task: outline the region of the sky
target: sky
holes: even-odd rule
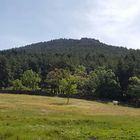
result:
[[[129,48],[140,49],[140,0],[0,0],[0,50],[11,48],[18,47],[33,43],[55,39],[62,38],[70,38],[79,39],[83,37],[99,39],[102,42],[113,45],[121,46]]]

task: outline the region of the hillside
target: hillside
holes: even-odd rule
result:
[[[140,50],[130,50],[126,49],[126,48],[113,46],[102,43],[100,41],[93,39],[83,38],[79,40],[73,39],[59,39],[46,42],[42,42],[34,44],[29,45],[22,47],[8,50],[0,51],[0,58],[3,57],[7,59],[8,63],[10,66],[10,70],[12,71],[13,77],[14,79],[18,77],[24,71],[28,69],[32,69],[37,72],[42,72],[40,73],[44,74],[56,67],[61,68],[65,68],[67,67],[71,69],[76,65],[84,65],[88,70],[94,69],[98,66],[102,66],[102,65],[115,69],[116,66],[119,60],[131,54],[135,58],[136,62],[135,62],[138,69],[140,68]],[[136,72],[140,74],[140,71]]]
[[[66,99],[55,97],[27,96],[29,95],[16,95],[0,94],[0,138],[7,140],[13,140],[17,139],[19,140],[23,139],[30,140],[38,139],[57,140],[90,140],[88,139],[95,140],[123,140],[121,139],[130,140],[140,140],[140,109],[112,105],[112,103],[105,103],[107,104],[91,101],[79,100],[75,99],[71,99],[69,105],[66,105]]]

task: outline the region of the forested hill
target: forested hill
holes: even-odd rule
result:
[[[84,65],[89,68],[95,68],[97,64],[98,65],[106,65],[111,66],[116,65],[117,61],[121,58],[130,53],[132,53],[139,59],[138,57],[140,53],[140,51],[129,50],[125,48],[121,47],[117,47],[109,45],[107,45],[98,41],[98,40],[93,39],[83,38],[81,40],[67,39],[62,39],[54,40],[46,42],[42,42],[34,44],[29,45],[24,47],[12,49],[0,52],[0,55],[4,55],[12,65],[15,65],[15,67],[22,67],[23,70],[27,69],[27,67],[31,67],[33,70],[38,71],[40,68],[45,66],[46,65],[50,65],[46,68],[47,70],[49,66],[59,67],[63,67],[76,65],[80,64]]]
[[[37,54],[41,53],[45,54],[50,52],[48,51],[50,51],[54,54],[60,53],[60,55],[64,53],[69,54],[74,53],[73,51],[78,54],[79,50],[81,50],[84,56],[86,53],[86,57],[87,55],[91,56],[95,55],[96,52],[98,55],[103,54],[105,55],[109,53],[116,56],[119,56],[127,53],[128,51],[126,48],[114,46],[109,45],[102,43],[98,40],[86,38],[81,38],[80,40],[72,39],[61,39],[53,40],[46,42],[41,42],[33,44],[18,48],[8,50],[4,51],[1,51],[1,53],[6,54],[24,53],[33,54],[37,53]],[[74,57],[74,54],[73,55]]]
[[[71,68],[76,65],[83,65],[87,67],[89,69],[93,69],[97,67],[98,66],[102,66],[102,65],[110,67],[114,69],[114,68],[117,64],[119,59],[121,59],[130,55],[136,60],[137,65],[139,64],[140,60],[140,50],[130,50],[126,49],[126,48],[113,46],[104,44],[99,41],[94,39],[83,38],[79,40],[73,39],[59,39],[46,42],[42,42],[25,46],[25,47],[11,49],[3,51],[0,51],[0,56],[4,56],[7,60],[14,77],[18,77],[18,74],[20,74],[24,71],[28,69],[32,69],[37,72],[42,71],[40,72],[48,71],[54,67],[58,67],[63,68],[67,67]]]
[[[134,83],[139,83],[140,71],[140,50],[136,50],[113,46],[102,43],[100,41],[93,39],[83,38],[79,40],[73,39],[59,39],[46,42],[42,42],[25,46],[23,47],[0,51],[0,88],[6,88],[11,86],[11,82],[17,79],[21,79],[24,72],[28,70],[32,70],[32,71],[37,73],[41,78],[40,88],[46,87],[45,84],[47,83],[47,88],[54,86],[54,88],[59,87],[59,80],[64,77],[62,76],[57,82],[53,79],[51,79],[54,83],[51,85],[49,80],[47,78],[51,75],[57,76],[55,78],[59,75],[59,73],[63,74],[62,70],[69,71],[72,75],[78,70],[76,70],[79,65],[84,67],[87,78],[91,83],[92,79],[88,79],[88,77],[93,76],[89,74],[94,71],[97,75],[101,72],[107,72],[111,69],[114,74],[119,87],[121,88],[122,95],[124,95],[124,91],[126,93],[130,84],[130,78],[137,77],[137,79],[134,78]],[[18,89],[22,87],[21,84],[25,85],[20,81],[16,81],[16,88],[18,85]],[[85,93],[92,91],[88,83],[86,86],[87,90]],[[100,67],[105,67],[102,69],[97,70]],[[105,80],[107,75],[104,75]],[[102,70],[106,68],[109,70]],[[78,89],[78,91],[82,91],[84,88],[82,90]],[[46,82],[46,79],[49,81],[49,82]],[[137,86],[139,89],[139,84]],[[32,87],[27,87],[30,88]],[[102,89],[104,88],[99,88]]]

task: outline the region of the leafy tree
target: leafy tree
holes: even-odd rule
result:
[[[74,75],[75,74],[79,76],[85,76],[86,74],[86,67],[85,67],[82,65],[78,65],[75,69]]]
[[[21,78],[21,80],[24,86],[31,90],[38,90],[39,88],[39,84],[41,80],[41,79],[39,75],[40,74],[36,74],[38,73],[31,71],[33,70],[28,70],[24,72]]]
[[[77,83],[75,84],[77,84],[77,88],[78,92],[80,95],[84,95],[87,94],[88,90],[87,84],[88,80],[88,76],[86,71],[86,67],[85,67],[82,65],[78,65],[75,69],[74,75],[77,79]]]
[[[120,59],[118,63],[117,68],[116,74],[119,80],[119,81],[121,88],[121,89],[123,96],[126,96],[126,94],[129,84],[130,80],[129,82],[129,78],[133,76],[134,74],[135,64],[135,60],[134,56],[130,54],[131,55],[127,55],[122,59]]]
[[[71,75],[70,75],[66,78],[61,80],[60,83],[60,88],[63,93],[67,95],[67,105],[69,103],[69,99],[70,95],[78,93],[77,92],[77,83],[76,85],[77,80],[75,76]]]
[[[7,61],[6,57],[2,56],[0,56],[0,88],[7,88],[5,87],[9,86],[10,80],[10,71],[8,63],[8,59]]]
[[[92,91],[91,92],[96,96],[100,98],[115,99],[119,98],[120,94],[119,86],[116,79],[114,72],[110,69],[106,69],[105,67],[100,67],[98,68],[90,74],[90,79],[89,83],[92,88]]]
[[[130,82],[127,93],[127,97],[128,97],[130,101],[131,99],[134,103],[135,101],[135,104],[138,106],[140,106],[140,78],[139,78],[135,76],[134,77],[130,77],[129,80]]]
[[[130,77],[129,80],[131,85],[140,85],[140,78],[139,78],[135,76],[134,77]]]
[[[12,80],[12,84],[13,90],[20,90],[24,89],[23,84],[22,86],[22,81],[18,79],[17,79],[13,81]]]
[[[61,81],[63,77],[64,78],[68,75],[68,71],[63,69],[59,69],[55,68],[55,69],[49,72],[47,76],[47,79],[45,80],[47,84],[47,86],[49,86],[51,90],[51,92],[56,94],[57,93],[58,95],[59,91],[59,87],[60,81]]]

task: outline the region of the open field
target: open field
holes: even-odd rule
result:
[[[90,101],[81,100],[75,99],[71,99],[69,105],[65,105],[66,99],[55,97],[46,97],[36,96],[20,95],[0,94],[0,140],[72,140],[132,140],[140,140],[140,109],[136,108],[125,107],[119,106],[115,106],[110,103],[107,104]]]

